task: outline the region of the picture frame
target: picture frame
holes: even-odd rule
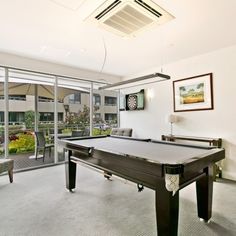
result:
[[[174,108],[174,112],[196,111],[205,110],[211,110],[214,108],[213,103],[213,84],[212,80],[213,76],[212,72],[207,74],[204,74],[192,77],[182,79],[173,81],[173,92]]]

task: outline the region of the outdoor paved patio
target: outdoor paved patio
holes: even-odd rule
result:
[[[18,154],[11,155],[8,157],[14,160],[14,170],[20,170],[35,167],[51,164],[55,163],[54,162],[54,158],[53,153],[50,158],[47,151],[45,158],[44,163],[42,158],[34,159],[29,157],[34,155],[34,153],[30,153]],[[62,153],[59,153],[58,157],[59,161],[58,159],[59,162],[64,162],[64,157],[63,159]]]

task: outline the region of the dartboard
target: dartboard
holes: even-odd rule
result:
[[[135,110],[137,107],[137,96],[135,95],[129,95],[127,99],[127,105],[130,110]]]

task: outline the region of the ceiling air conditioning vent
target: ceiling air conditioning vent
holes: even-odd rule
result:
[[[161,25],[174,18],[171,14],[166,11],[151,0],[107,0],[91,14],[88,18],[88,20],[96,23],[108,30],[123,36],[135,36],[138,32],[147,28],[154,25]]]

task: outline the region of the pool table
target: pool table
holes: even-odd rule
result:
[[[153,189],[155,192],[155,197],[157,230],[158,236],[174,236],[178,234],[179,196],[179,191],[196,180],[198,217],[206,221],[210,221],[212,210],[213,178],[213,164],[218,161],[222,160],[225,156],[225,150],[213,146],[209,147],[203,146],[186,145],[169,142],[147,139],[140,139],[117,136],[97,136],[93,137],[72,138],[58,141],[64,148],[64,152],[66,156],[66,188],[72,191],[76,186],[76,167],[77,163],[82,163],[99,169],[109,177],[113,174],[136,183],[139,191],[146,187]]]

